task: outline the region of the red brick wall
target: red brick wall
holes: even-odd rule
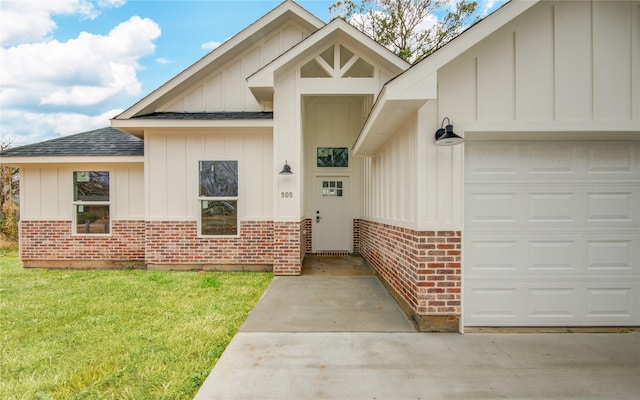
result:
[[[57,267],[114,267],[127,261],[155,265],[273,265],[274,274],[282,275],[299,275],[306,250],[306,220],[298,222],[275,222],[270,221],[240,222],[240,236],[228,238],[198,237],[196,221],[119,221],[113,220],[111,236],[71,236],[71,221],[21,221],[21,257],[26,266]]]
[[[298,222],[274,222],[273,259],[273,270],[276,275],[300,275],[302,267],[302,263],[305,253],[306,248],[304,231],[306,224],[305,220]]]
[[[21,222],[21,258],[26,266],[40,266],[39,261],[53,260],[64,261],[118,261],[123,262],[130,261],[143,262],[145,258],[145,221],[111,220],[111,236],[72,235],[72,221],[36,221],[26,220]]]
[[[359,220],[360,252],[364,257],[411,308],[418,315],[461,315],[461,231],[419,231],[363,220]]]
[[[203,237],[197,237],[197,221],[152,221],[147,223],[146,230],[146,263],[151,264],[271,264],[273,260],[273,222],[269,221],[246,222],[240,221],[240,236],[227,238]]]
[[[304,244],[305,242],[305,252],[310,254],[313,250],[312,245],[312,228],[313,224],[312,219],[309,219],[309,218],[304,220],[305,227],[306,231],[305,238]]]

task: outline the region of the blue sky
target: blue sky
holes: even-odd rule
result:
[[[2,142],[11,141],[13,147],[107,126],[110,119],[142,98],[205,55],[219,44],[237,33],[279,4],[280,0],[34,0],[0,0],[0,138]],[[299,4],[326,22],[329,18],[328,8],[335,0],[297,0]],[[485,15],[506,0],[478,0],[480,14]]]

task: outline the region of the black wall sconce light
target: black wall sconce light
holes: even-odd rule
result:
[[[279,173],[281,175],[289,175],[293,174],[293,172],[288,164],[288,163],[285,159],[285,163],[282,169]]]
[[[442,127],[435,132],[435,145],[440,146],[451,146],[459,144],[464,142],[465,139],[453,132],[453,126],[450,122],[449,118],[445,117],[442,122],[441,126]],[[445,126],[445,119],[448,122]]]

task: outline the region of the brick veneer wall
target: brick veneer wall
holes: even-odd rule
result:
[[[304,232],[306,224],[305,220],[298,222],[274,222],[274,231],[273,250],[274,254],[273,261],[273,272],[277,275],[300,275],[306,247],[305,242],[305,234]]]
[[[197,221],[152,221],[147,223],[146,262],[153,267],[184,269],[202,268],[214,270],[216,265],[222,269],[241,270],[252,270],[252,266],[268,266],[276,275],[300,275],[304,254],[304,221],[296,223],[288,222],[258,221],[250,222],[240,221],[240,235],[236,237],[221,238],[209,237],[197,237]]]
[[[98,268],[120,267],[131,265],[143,265],[145,258],[145,221],[111,220],[111,234],[106,236],[84,235],[72,235],[72,221],[41,221],[21,220],[20,243],[21,259],[25,267],[72,268]]]
[[[198,237],[197,221],[149,221],[146,226],[146,262],[153,265],[190,264],[196,265],[235,264],[271,264],[273,260],[273,222],[269,221],[246,222],[240,221],[240,235],[236,237],[219,238],[211,237]]]
[[[239,237],[223,238],[197,237],[197,221],[119,221],[115,220],[111,222],[112,234],[103,236],[72,235],[72,221],[21,221],[21,257],[25,267],[74,268],[120,268],[135,265],[141,267],[146,263],[150,268],[189,269],[212,269],[216,266],[225,266],[220,269],[243,270],[272,270],[279,275],[300,275],[306,248],[306,221],[294,222],[276,222],[270,221],[240,222],[240,233]]]
[[[312,253],[313,250],[312,245],[312,228],[313,224],[312,219],[308,218],[304,220],[306,232],[305,237],[305,252],[308,253]]]
[[[421,330],[430,331],[458,331],[461,308],[461,231],[419,231],[363,220],[359,220],[360,252],[392,289],[416,322]]]

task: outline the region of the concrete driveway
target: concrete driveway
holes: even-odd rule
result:
[[[640,332],[620,333],[477,333],[461,335],[452,333],[418,333],[374,274],[357,276],[324,276],[276,277],[230,344],[194,399],[515,399],[640,399]]]

